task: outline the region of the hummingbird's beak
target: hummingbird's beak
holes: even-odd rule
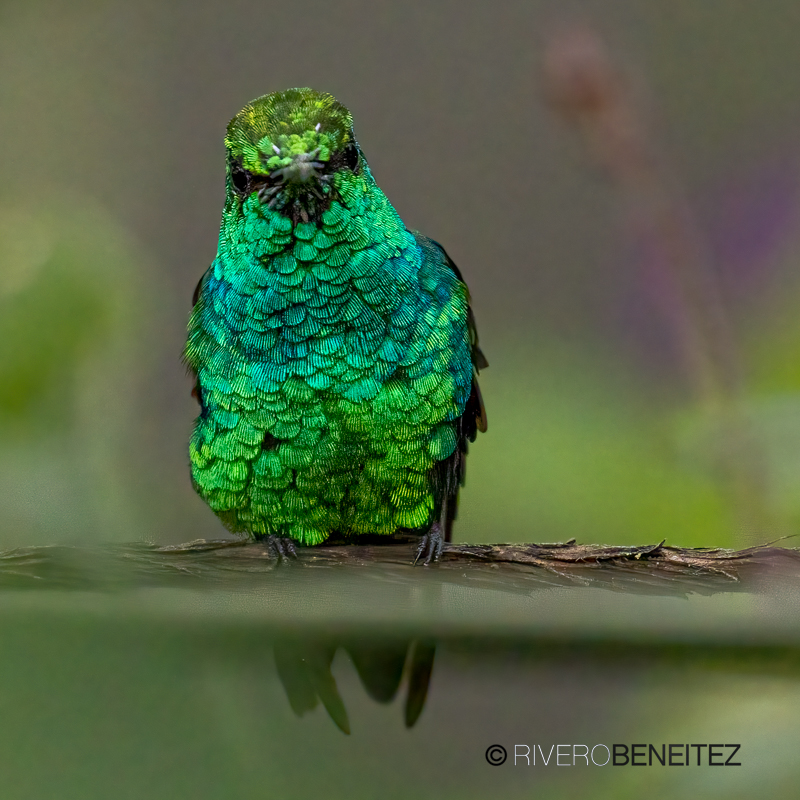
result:
[[[302,184],[306,184],[319,178],[318,170],[321,170],[324,166],[323,162],[317,161],[316,159],[321,149],[318,148],[309,153],[301,153],[294,156],[291,164],[270,173],[270,178],[277,179],[287,183]]]

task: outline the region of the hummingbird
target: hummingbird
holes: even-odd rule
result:
[[[476,376],[488,364],[480,349],[468,290],[460,272],[441,245],[406,226],[375,181],[354,133],[352,113],[331,95],[304,87],[267,94],[248,103],[228,124],[226,138],[226,193],[216,258],[200,280],[194,293],[184,359],[195,379],[193,393],[200,406],[189,448],[193,487],[229,530],[264,541],[279,559],[297,555],[295,545],[318,545],[327,539],[414,532],[420,536],[415,561],[436,562],[451,537],[468,445],[488,424]]]

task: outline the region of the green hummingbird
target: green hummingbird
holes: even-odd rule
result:
[[[301,88],[267,94],[249,103],[227,125],[226,195],[216,259],[197,284],[184,358],[196,379],[194,393],[201,407],[190,442],[191,477],[196,490],[229,530],[265,540],[279,558],[295,554],[294,544],[317,545],[333,535],[345,538],[410,530],[421,535],[416,559],[437,560],[450,537],[468,444],[487,425],[475,372],[488,365],[480,350],[467,287],[452,260],[438,243],[406,227],[376,182],[354,135],[352,113],[329,94]]]

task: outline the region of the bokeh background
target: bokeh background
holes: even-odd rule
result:
[[[228,568],[224,558],[119,544],[144,540],[164,544],[226,535],[189,483],[187,444],[196,410],[181,358],[192,290],[214,256],[223,197],[225,124],[247,101],[269,91],[305,85],[332,92],[354,112],[357,135],[377,179],[407,224],[442,242],[467,278],[489,367],[481,376],[490,428],[472,447],[455,538],[470,542],[543,541],[738,546],[800,532],[800,5],[794,0],[480,0],[289,2],[241,0],[0,0],[0,688],[0,794],[5,798],[406,797],[641,797],[796,797],[799,700],[797,590],[787,582],[771,593],[697,595],[699,584],[684,582],[670,598],[548,584],[544,571],[530,573],[531,591],[484,581],[472,569],[453,587],[445,569],[339,570]],[[271,658],[276,635],[332,635],[363,617],[377,626],[361,632],[371,646],[383,635],[440,637],[427,708],[414,729],[403,728],[400,699],[385,708],[368,699],[344,650],[333,659],[333,674],[351,715],[352,738],[343,736],[320,707],[299,720],[292,712]],[[539,773],[487,766],[486,745],[517,742],[743,742],[743,768]]]
[[[800,6],[790,0],[754,4],[727,0],[633,0],[394,3],[383,0],[291,3],[7,0],[0,5],[0,523],[0,546],[82,540],[175,542],[222,535],[223,529],[190,488],[185,447],[196,411],[180,356],[193,287],[214,256],[223,196],[223,136],[226,123],[249,99],[269,91],[304,84],[332,92],[354,112],[357,134],[379,183],[407,223],[444,243],[471,287],[482,343],[492,366],[481,377],[491,425],[472,449],[456,538],[467,541],[587,541],[729,546],[794,532],[800,525],[800,50],[796,45]],[[544,100],[542,59],[555,31],[573,19],[590,26],[607,44],[609,56],[627,77],[653,147],[681,197],[720,289],[743,382],[737,406],[758,456],[761,526],[745,528],[719,470],[713,428],[682,355],[679,332],[664,301],[663,264],[637,231],[624,190],[594,162],[580,136]]]

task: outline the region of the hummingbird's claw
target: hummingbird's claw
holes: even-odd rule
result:
[[[272,534],[267,536],[265,540],[269,555],[279,561],[297,558],[297,553],[294,542],[291,538]]]
[[[439,522],[433,524],[430,530],[423,536],[417,549],[414,565],[416,565],[423,556],[425,556],[423,563],[426,567],[439,560],[442,554],[444,546],[444,540]]]

